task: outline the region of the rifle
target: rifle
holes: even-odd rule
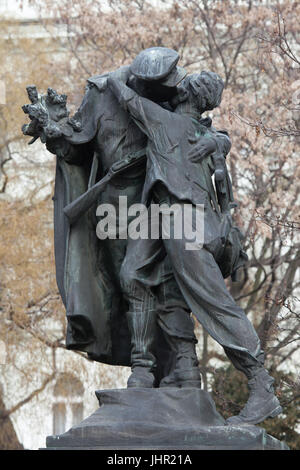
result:
[[[144,160],[146,160],[146,153],[145,149],[141,149],[141,150],[127,155],[126,157],[114,163],[105,176],[98,182],[91,187],[84,193],[72,202],[66,206],[63,210],[68,219],[70,224],[74,224],[86,211],[90,209],[97,200],[100,194],[104,191],[108,184],[115,176],[120,174]]]
[[[230,242],[232,246],[231,252],[231,256],[234,256],[234,252],[236,252],[236,263],[238,259],[246,261],[248,258],[246,254],[242,249],[241,241],[244,237],[242,233],[238,227],[233,225],[233,222],[231,214],[231,210],[237,207],[237,204],[234,200],[231,180],[229,175],[224,157],[220,155],[214,155],[214,163],[217,159],[217,174],[215,174],[215,182],[217,197],[223,218],[221,228],[221,240],[225,248],[229,236],[231,232],[231,238]],[[237,271],[241,264],[239,262],[236,269],[230,274],[233,282],[237,281]]]

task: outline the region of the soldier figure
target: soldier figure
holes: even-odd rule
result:
[[[225,352],[236,368],[240,370],[247,376],[250,394],[247,404],[238,416],[229,418],[228,424],[250,423],[255,425],[268,417],[277,416],[282,410],[272,386],[274,381],[264,367],[264,354],[260,347],[260,341],[251,323],[241,308],[236,304],[226,288],[222,273],[224,258],[223,224],[229,218],[227,213],[220,213],[211,179],[216,159],[211,159],[210,154],[221,154],[225,157],[230,147],[228,136],[224,135],[222,140],[213,129],[207,129],[201,121],[202,113],[220,105],[223,88],[223,82],[215,73],[209,72],[187,76],[182,85],[183,89],[181,95],[186,98],[177,104],[175,112],[171,112],[140,96],[126,85],[129,73],[134,73],[139,64],[139,55],[130,67],[124,67],[111,74],[108,80],[109,86],[125,110],[130,113],[136,123],[148,138],[147,151],[147,171],[143,194],[143,199],[146,203],[152,197],[155,203],[182,206],[187,201],[191,203],[195,212],[197,204],[204,204],[204,244],[197,250],[186,250],[186,233],[179,239],[174,234],[175,216],[171,220],[170,239],[142,239],[135,241],[135,256],[131,256],[132,250],[128,250],[121,271],[121,278],[128,297],[130,307],[129,311],[135,311],[138,317],[145,306],[141,305],[142,292],[147,290],[149,272],[158,263],[162,256],[162,252],[168,255],[175,279],[188,305],[206,331],[223,347]],[[194,137],[201,136],[199,144],[200,155],[195,160]],[[133,347],[134,352],[149,354],[149,350],[140,350],[138,340]],[[238,256],[232,272],[239,266],[240,261]]]
[[[223,276],[233,275],[244,259],[237,230],[231,226],[230,209],[232,198],[230,181],[226,169],[225,158],[230,148],[230,140],[226,132],[218,132],[200,114],[220,104],[223,87],[222,79],[210,71],[185,77],[185,71],[176,65],[180,56],[169,48],[150,48],[140,53],[131,65],[115,72],[90,78],[82,104],[73,118],[69,118],[66,106],[66,97],[49,89],[46,97],[38,95],[34,87],[27,90],[32,103],[23,108],[32,120],[22,131],[45,142],[48,150],[57,155],[57,165],[54,201],[56,270],[58,287],[66,308],[68,322],[67,347],[87,352],[91,359],[110,364],[129,365],[133,368],[127,387],[151,387],[155,386],[200,387],[201,381],[195,349],[194,327],[190,312],[194,313],[205,329],[220,343],[235,366],[246,374],[249,380],[250,398],[239,416],[230,418],[230,423],[257,423],[269,416],[276,416],[282,410],[272,388],[273,381],[263,366],[264,356],[254,329],[241,308],[236,305],[226,288]],[[152,240],[125,240],[118,231],[116,239],[98,240],[96,236],[96,206],[107,202],[118,208],[119,196],[126,196],[128,206],[138,202],[177,204],[181,206],[186,202],[204,205],[204,246],[196,251],[184,250],[186,239]],[[216,181],[216,195],[211,178],[214,172]],[[118,229],[122,223],[117,219]]]
[[[107,85],[108,74],[93,77],[88,80],[86,93],[78,112],[70,120],[66,107],[66,97],[49,88],[47,96],[40,97],[34,87],[27,87],[32,104],[23,108],[32,120],[30,124],[22,127],[24,134],[33,136],[33,142],[39,137],[45,142],[48,150],[57,155],[57,164],[54,203],[56,274],[61,296],[66,307],[68,324],[66,343],[68,348],[87,352],[90,358],[102,362],[119,365],[131,365],[131,320],[126,316],[127,307],[119,277],[120,268],[126,252],[127,240],[117,235],[117,239],[97,240],[95,211],[99,204],[110,203],[118,209],[119,196],[126,196],[128,206],[140,202],[145,178],[145,150],[147,139],[128,113],[123,110]],[[165,339],[174,333],[182,340],[181,354],[182,362],[186,361],[196,367],[198,363],[195,350],[196,339],[189,309],[174,279],[164,285],[164,292],[156,298],[147,293],[143,301],[154,309],[159,308],[158,317],[165,317],[158,328],[150,320],[146,338],[156,334],[156,355],[159,359],[155,372],[157,384],[175,366],[177,351],[172,350],[171,343]],[[177,52],[167,48],[154,48],[158,67],[155,73],[145,79],[132,75],[129,80],[131,86],[140,93],[170,108],[167,102],[177,94],[176,86],[187,73],[176,65],[179,59]],[[83,202],[87,200],[90,210],[82,211],[72,220],[67,218],[63,209],[73,204],[76,213],[78,199]],[[152,375],[150,382],[139,376],[130,377],[128,386],[153,386]],[[198,368],[194,373],[193,386],[202,386]],[[110,177],[111,167],[120,169]],[[145,53],[153,58],[153,48]],[[100,182],[101,192],[93,190]],[[192,383],[185,380],[185,385]]]

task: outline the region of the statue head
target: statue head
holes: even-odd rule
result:
[[[175,109],[175,112],[183,114],[191,114],[198,118],[200,117],[203,112],[211,110],[220,105],[224,86],[224,82],[218,74],[211,72],[202,71],[200,74],[195,73],[188,76],[184,79],[178,88],[178,94],[173,98],[171,103]]]
[[[186,71],[181,67],[177,66],[179,55],[175,50],[163,47],[153,47],[141,51],[134,60],[130,67],[130,70],[134,78],[132,84],[139,94],[156,102],[168,101],[176,95],[177,91],[177,86],[183,79],[186,75]]]

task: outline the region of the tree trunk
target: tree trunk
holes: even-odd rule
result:
[[[20,450],[24,449],[22,444],[19,441],[13,425],[11,420],[9,416],[5,416],[7,411],[4,404],[1,395],[0,398],[0,450]]]

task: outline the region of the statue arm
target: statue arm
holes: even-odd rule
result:
[[[116,97],[122,107],[129,112],[137,125],[147,136],[151,140],[156,140],[160,128],[164,126],[164,123],[168,122],[170,118],[172,119],[176,118],[173,112],[167,110],[152,101],[137,94],[136,92],[126,85],[126,75],[117,71],[110,74],[107,81],[108,86]]]
[[[139,128],[146,134],[148,138],[151,138],[150,128],[146,112],[145,114],[144,98],[140,97],[135,91],[130,88],[123,82],[117,78],[112,75],[108,79],[108,86],[115,96],[124,110],[130,113],[130,114]]]
[[[226,157],[229,152],[231,148],[231,141],[227,131],[221,130],[219,131],[215,131],[215,133],[214,137],[216,140],[218,147],[219,152],[223,154],[224,158],[226,158]]]
[[[212,127],[208,128],[204,135],[199,138],[195,138],[193,141],[195,144],[188,154],[189,159],[194,162],[200,162],[204,158],[214,153],[215,153],[225,159],[230,150],[231,146],[231,141],[227,132],[225,131],[218,131]]]
[[[92,151],[90,143],[82,144],[73,144],[69,142],[65,137],[61,137],[56,139],[47,139],[46,143],[46,147],[48,151],[54,154],[68,163],[78,165],[83,165],[88,153],[89,155]]]
[[[227,171],[226,168],[226,157],[230,150],[231,146],[231,142],[227,132],[225,131],[218,131],[213,128],[207,133],[207,137],[213,140],[215,146],[214,150],[211,154],[211,163],[212,161],[211,173],[215,175],[215,179],[221,181],[224,179]]]
[[[87,148],[87,144],[83,145],[76,145],[72,143],[72,138],[76,132],[81,130],[79,121],[76,119],[76,115],[70,119],[66,104],[67,100],[66,95],[60,95],[53,89],[49,87],[46,95],[39,95],[35,86],[28,86],[27,91],[31,104],[23,106],[24,113],[29,115],[31,122],[22,126],[23,135],[29,135],[33,137],[29,144],[33,144],[38,138],[46,145],[47,150],[68,162],[74,164],[82,164]]]

